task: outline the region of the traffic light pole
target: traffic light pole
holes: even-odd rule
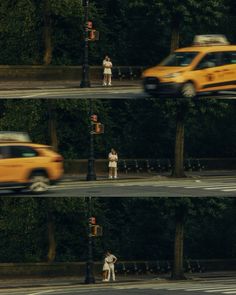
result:
[[[89,72],[89,63],[88,59],[89,43],[89,37],[88,22],[89,4],[89,0],[83,0],[84,12],[84,54],[83,58],[82,75],[82,79],[80,85],[81,88],[88,88],[90,87]]]
[[[92,181],[96,180],[95,165],[94,148],[94,138],[93,121],[92,122],[91,117],[93,114],[93,99],[91,99],[89,100],[90,118],[90,149],[88,161],[88,166],[87,181]]]
[[[95,283],[95,279],[93,271],[93,264],[94,266],[93,260],[93,256],[92,231],[91,216],[92,218],[92,199],[90,196],[87,200],[88,212],[88,217],[87,215],[88,223],[88,255],[86,267],[86,271],[85,284],[93,284]]]

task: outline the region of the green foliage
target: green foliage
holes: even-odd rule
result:
[[[29,64],[34,64],[38,57],[38,44],[37,25],[38,17],[35,8],[34,4],[29,0],[13,1],[5,0],[0,2],[0,18],[1,22],[0,29],[0,49],[1,53],[0,60],[0,64],[18,64],[22,63]]]
[[[193,259],[210,258],[235,258],[235,238],[236,228],[234,223],[236,206],[234,199],[214,198],[97,198],[92,198],[92,215],[96,217],[97,223],[103,227],[103,236],[94,238],[94,259],[102,261],[103,253],[109,248],[121,260],[128,259],[152,260],[173,259],[173,246],[175,230],[175,215],[177,210],[185,215],[185,244],[184,257]],[[48,214],[53,217],[57,247],[56,261],[85,261],[87,256],[87,228],[88,224],[87,205],[87,200],[80,198],[0,198],[0,239],[1,243],[0,252],[0,262],[32,262],[45,261],[48,247],[47,232]]]
[[[98,221],[104,228],[104,236],[95,240],[95,258],[100,260],[104,251],[109,247],[121,259],[171,259],[173,255],[174,230],[176,213],[184,215],[186,224],[185,255],[191,258],[235,258],[235,201],[227,199],[127,199],[94,199],[93,209]],[[203,33],[226,33],[235,42],[235,6],[232,0],[210,0],[206,3],[202,1],[188,0],[183,1],[171,0],[166,1],[158,0],[107,0],[101,1],[95,0],[90,3],[89,17],[100,34],[100,41],[90,44],[90,64],[100,64],[103,56],[109,53],[114,64],[125,65],[148,65],[157,63],[169,52],[171,35],[173,26],[177,26],[181,35],[180,42],[181,46],[191,43],[194,34]],[[48,246],[47,233],[48,213],[53,216],[57,246],[57,261],[85,260],[87,249],[86,241],[87,209],[85,199],[1,198],[0,203],[0,258],[1,262],[42,261],[46,259]],[[96,157],[105,158],[112,145],[117,149],[120,157],[129,158],[150,158],[173,157],[176,114],[179,104],[170,100],[161,101],[151,99],[128,101],[95,101],[94,110],[99,116],[99,120],[105,124],[105,134],[95,137]],[[52,101],[40,100],[7,100],[0,103],[0,130],[11,130],[28,131],[35,142],[50,143],[48,131],[49,115],[52,111],[56,119],[60,152],[67,158],[87,158],[89,137],[89,108],[88,101],[70,100],[56,100]],[[0,4],[0,64],[41,64],[43,57],[43,2],[32,0],[2,0]],[[186,157],[236,156],[235,102],[208,101],[186,102]],[[52,64],[82,64],[82,33],[84,22],[81,1],[75,0],[50,0],[50,17],[52,28],[51,35],[53,46]]]
[[[99,121],[105,125],[105,134],[95,136],[95,144],[96,158],[106,158],[111,147],[115,147],[118,151],[120,158],[173,158],[176,117],[176,111],[180,105],[171,99],[163,101],[152,99],[145,100],[113,100],[107,101],[97,99],[94,103],[94,112],[98,115]],[[49,112],[50,107],[56,119],[57,136],[59,141],[59,150],[67,159],[80,158],[87,158],[89,150],[89,104],[88,100],[6,100],[1,102],[0,130],[28,131],[34,142],[50,144],[49,123]],[[185,157],[232,157],[236,156],[235,115],[236,110],[234,101],[224,102],[206,100],[186,103],[185,152]]]
[[[178,1],[174,0],[151,0],[147,2],[140,0],[125,1],[117,0],[107,0],[101,1],[95,0],[89,2],[89,17],[100,34],[100,40],[90,45],[90,64],[101,64],[102,57],[107,53],[111,56],[114,64],[126,65],[148,65],[157,63],[169,52],[171,35],[173,26],[179,28],[181,45],[190,44],[195,34],[204,33],[227,33],[231,39],[235,42],[235,34],[234,30],[235,18],[234,6],[230,0],[209,0],[206,6],[204,2],[193,0]],[[29,0],[2,0],[0,6],[0,18],[1,22],[0,31],[0,48],[1,52],[0,64],[41,64],[44,50],[43,39],[43,1]],[[82,63],[83,43],[83,36],[82,32],[84,23],[82,1],[74,0],[47,0],[49,4],[51,28],[51,36],[53,47],[53,53],[52,64],[58,64],[77,65]],[[227,21],[227,29],[225,24]]]
[[[234,236],[235,230],[233,224],[234,223],[235,205],[235,201],[232,199],[208,198],[203,200],[198,198],[194,202],[197,210],[192,214],[193,218],[188,218],[186,224],[185,255],[186,257],[195,258],[199,257],[208,258],[218,257],[219,258],[231,258],[235,257],[235,248],[234,250],[235,240]]]
[[[56,239],[57,241],[57,259],[61,261],[75,260],[79,258],[83,259],[86,255],[85,239],[86,235],[85,220],[85,208],[84,200],[75,198],[45,198],[4,198],[1,199],[0,222],[0,237],[1,243],[0,258],[1,262],[7,262],[11,261],[18,262],[31,262],[46,261],[48,243],[47,238],[47,218],[49,211],[54,218]]]

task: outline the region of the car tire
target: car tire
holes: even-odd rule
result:
[[[38,174],[32,174],[30,178],[30,186],[28,187],[31,193],[38,194],[43,193],[47,191],[48,191],[49,187],[49,180],[47,176],[45,174],[41,173],[40,174],[36,173]]]
[[[191,82],[186,82],[183,86],[181,90],[181,94],[183,98],[194,98],[196,95],[196,90],[193,83]]]

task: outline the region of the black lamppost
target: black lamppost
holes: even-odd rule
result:
[[[87,181],[91,181],[96,180],[95,165],[94,148],[94,124],[91,118],[93,114],[93,99],[91,99],[89,100],[90,118],[90,149],[88,161],[88,166]]]
[[[88,20],[89,4],[89,0],[83,0],[84,12],[84,54],[83,58],[82,75],[82,79],[80,85],[81,88],[86,88],[90,87],[89,72],[88,52],[89,46],[88,47],[89,42],[89,37]]]
[[[93,284],[95,283],[95,279],[93,271],[93,264],[94,266],[93,259],[93,246],[92,241],[93,243],[92,228],[92,199],[90,196],[87,200],[88,212],[88,255],[86,267],[86,271],[85,284]]]

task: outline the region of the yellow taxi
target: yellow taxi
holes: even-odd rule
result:
[[[193,46],[185,48],[178,49],[171,54],[158,65],[144,71],[142,75],[145,92],[157,97],[162,96],[190,98],[194,97],[199,94],[205,92],[216,92],[226,90],[232,90],[236,89],[236,45],[230,45],[224,35],[200,35],[195,36]]]
[[[60,180],[63,174],[63,157],[52,150],[50,146],[31,143],[27,135],[22,133],[0,132],[0,189],[10,189],[14,191],[20,191],[23,189],[27,189],[33,193],[42,193],[47,191],[50,185]]]

